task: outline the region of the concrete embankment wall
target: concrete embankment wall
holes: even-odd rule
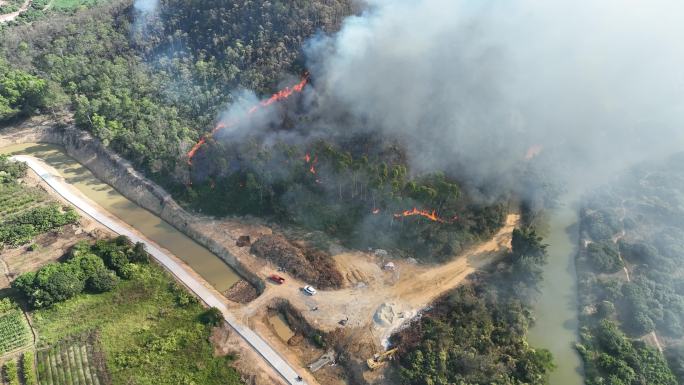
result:
[[[87,168],[97,177],[113,187],[125,197],[158,216],[214,253],[230,266],[242,277],[251,283],[261,293],[265,288],[263,280],[249,270],[227,249],[216,240],[206,236],[193,225],[194,218],[175,201],[168,192],[146,178],[133,167],[130,163],[102,145],[100,141],[89,134],[72,126],[59,126],[48,123],[31,122],[23,124],[17,128],[0,130],[0,147],[24,143],[48,143],[64,147],[67,154]]]

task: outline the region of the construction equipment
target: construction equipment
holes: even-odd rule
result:
[[[375,354],[372,358],[367,359],[367,365],[370,370],[374,370],[382,366],[394,357],[394,355],[398,350],[398,348],[394,348],[389,350],[388,350],[383,353],[379,354]]]

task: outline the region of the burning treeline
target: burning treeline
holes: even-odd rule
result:
[[[242,140],[208,141],[204,136],[187,156],[192,159],[193,183],[187,187],[188,200],[204,212],[218,215],[233,214],[252,214],[292,223],[311,230],[321,230],[354,246],[396,249],[420,258],[438,260],[448,257],[478,238],[488,236],[502,225],[505,214],[504,205],[481,205],[473,202],[454,180],[441,173],[410,176],[405,150],[399,145],[371,134],[336,135],[334,139],[304,139],[290,140],[291,136],[279,135],[294,130],[310,130],[311,126],[296,123],[306,119],[296,116],[287,118],[294,122],[294,129],[276,128],[269,130],[254,127]],[[293,97],[304,89],[308,79],[304,78],[296,86],[283,90],[249,110],[247,115],[276,102]],[[229,124],[217,125],[211,133],[216,133]],[[202,148],[202,156],[197,158],[198,148]]]
[[[268,107],[278,102],[286,99],[293,95],[293,94],[302,92],[309,79],[309,73],[304,73],[300,82],[292,87],[287,87],[273,94],[270,98],[263,100],[257,104],[249,108],[245,118],[247,118],[261,109]],[[235,121],[226,122],[220,121],[212,130],[208,135],[203,135],[200,139],[190,150],[187,154],[189,164],[191,164],[194,157],[199,149],[206,143],[207,139],[211,137],[221,130],[236,124]]]

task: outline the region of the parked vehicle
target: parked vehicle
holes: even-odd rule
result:
[[[273,282],[277,284],[282,284],[285,282],[285,278],[284,278],[281,276],[276,274],[272,274],[267,278]]]
[[[303,289],[306,294],[314,296],[317,292],[317,290],[311,286],[309,285],[308,285],[303,288]]]

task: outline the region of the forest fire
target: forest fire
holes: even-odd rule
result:
[[[444,223],[451,223],[451,222],[441,218],[437,216],[436,211],[432,210],[431,212],[424,210],[419,210],[415,207],[411,210],[406,210],[400,213],[393,214],[395,218],[409,217],[412,216],[420,216],[428,219],[435,222]]]
[[[249,109],[247,115],[251,115],[260,109],[268,106],[272,104],[286,99],[295,93],[302,92],[309,80],[309,75],[307,71],[303,76],[300,82],[292,87],[287,87],[277,92],[267,99],[254,106]],[[195,144],[187,154],[188,158],[188,164],[192,164],[192,160],[198,151],[206,142],[207,138],[212,136],[217,132],[226,127],[231,126],[237,122],[228,122],[230,123],[219,122],[212,130],[209,134],[202,136],[199,141]]]
[[[316,174],[316,170],[315,165],[316,164],[318,160],[317,156],[316,155],[312,161],[311,157],[309,153],[306,153],[304,158],[306,163],[309,164],[310,162],[309,172],[315,175]]]

